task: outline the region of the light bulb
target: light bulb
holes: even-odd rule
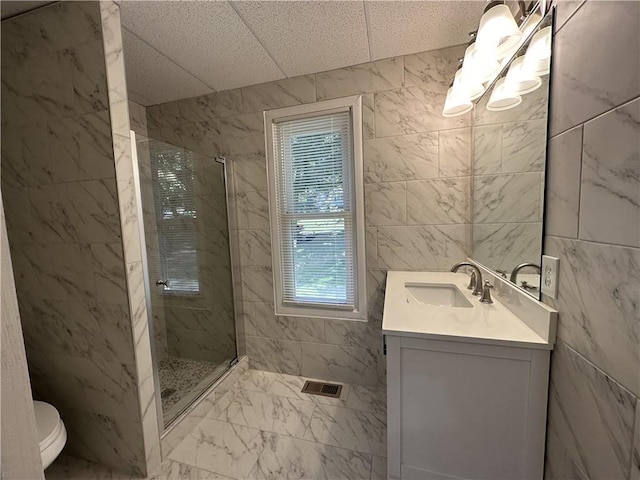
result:
[[[524,61],[530,71],[534,74],[539,76],[548,74],[550,70],[551,46],[551,34],[552,36],[551,26],[548,26],[535,33],[526,52]]]
[[[442,114],[445,117],[455,117],[466,113],[473,109],[473,105],[469,97],[465,96],[461,90],[454,82],[454,85],[448,89]]]
[[[469,77],[464,74],[462,68],[456,72],[454,79],[454,87],[459,88],[461,94],[473,101],[481,97],[485,90],[484,84],[474,77]]]
[[[519,29],[508,7],[503,4],[499,4],[492,7],[484,13],[481,19],[478,31],[476,43],[476,51],[495,52],[497,59],[501,59],[511,55],[516,51],[519,46],[522,37],[522,33]]]
[[[500,66],[496,58],[484,52],[476,52],[475,43],[468,46],[465,52],[462,69],[464,70],[463,75],[467,78],[476,78],[479,82],[484,83],[493,79],[500,72]]]
[[[501,111],[516,107],[518,105],[522,102],[522,98],[513,91],[505,81],[504,77],[498,80],[494,86],[490,97],[486,107],[488,111]]]
[[[536,75],[535,75],[525,62],[524,56],[520,56],[513,61],[510,66],[505,81],[509,88],[517,95],[521,95],[529,93],[540,87],[542,83],[541,79]]]

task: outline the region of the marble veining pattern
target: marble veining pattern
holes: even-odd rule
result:
[[[580,206],[580,238],[582,239],[627,246],[640,247],[640,148],[638,139],[640,138],[640,98],[632,102],[589,122],[584,125],[582,176]]]
[[[334,480],[361,479],[381,480],[386,478],[385,440],[386,436],[386,397],[384,389],[372,388],[344,384],[341,398],[337,399],[301,393],[301,388],[306,378],[250,369],[219,399],[205,405],[206,409],[194,416],[198,421],[164,460],[158,474],[147,478],[155,480],[172,480],[178,478],[197,480],[220,480],[302,478]],[[46,473],[49,480],[66,479],[71,480],[91,478],[117,480],[130,480],[136,477],[68,456],[61,456]]]
[[[568,455],[589,478],[627,478],[631,457],[631,449],[636,403],[635,397],[629,392],[581,357],[569,347],[560,342],[554,351],[552,365],[549,410],[549,423],[552,433],[562,439]]]

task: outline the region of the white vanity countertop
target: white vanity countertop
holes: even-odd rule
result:
[[[466,289],[470,277],[463,273],[435,272],[412,272],[390,271],[387,275],[382,331],[386,335],[402,336],[485,344],[543,349],[552,349],[554,344],[542,337],[517,317],[492,294],[494,304],[481,304],[478,297],[471,295],[471,291]],[[471,304],[473,308],[459,308],[430,305],[418,305],[407,301],[405,284],[414,282],[455,284]]]

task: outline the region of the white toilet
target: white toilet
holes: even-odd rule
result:
[[[46,469],[58,456],[64,447],[67,439],[67,432],[58,412],[53,406],[47,403],[39,401],[34,401],[34,407],[36,423],[39,440],[39,444],[43,468]]]

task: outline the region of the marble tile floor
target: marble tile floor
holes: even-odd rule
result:
[[[190,359],[172,356],[167,356],[158,363],[158,370],[161,394],[161,398],[164,421],[166,425],[179,414],[199,395],[227,370],[229,362],[226,362],[222,365],[211,362]]]
[[[219,402],[164,460],[161,473],[153,478],[159,480],[188,479],[202,480],[209,479],[336,479],[386,479],[386,393],[384,389],[345,384],[340,399],[300,393],[306,378],[250,369],[229,393],[230,402]],[[70,457],[61,457],[46,472],[46,479],[96,479],[127,480],[131,478]]]

